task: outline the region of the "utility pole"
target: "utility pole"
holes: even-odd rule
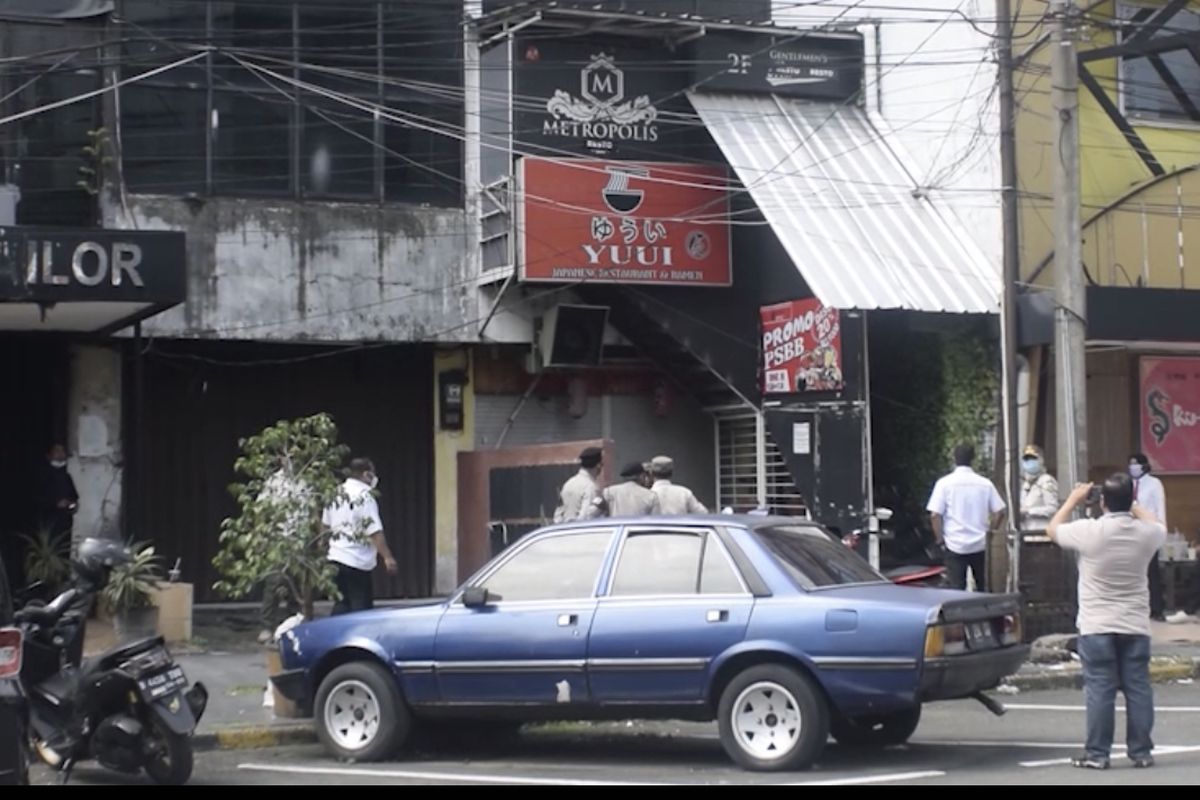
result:
[[[1017,288],[1020,276],[1019,219],[1017,184],[1013,47],[1013,32],[1014,24],[1010,0],[997,0],[997,43],[1000,114],[1000,146],[1002,181],[1003,265],[1003,289],[1002,312],[1003,348],[1002,365],[1005,410],[1004,455],[1002,462],[1005,477],[1006,499],[1011,509],[1007,515],[1008,525],[1009,566],[1007,580],[1008,592],[1020,592],[1020,515],[1021,479],[1017,467],[1022,434],[1018,427],[1019,411],[1017,393]]]
[[[1080,168],[1078,102],[1078,66],[1075,39],[1081,16],[1073,0],[1051,0],[1050,13],[1055,25],[1052,66],[1052,106],[1055,117],[1051,156],[1054,164],[1055,292],[1055,359],[1058,480],[1067,492],[1088,477],[1086,370],[1086,299],[1082,267],[1080,209]]]

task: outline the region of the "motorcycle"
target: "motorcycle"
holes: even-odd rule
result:
[[[23,637],[20,679],[29,703],[29,738],[32,751],[46,764],[59,772],[59,782],[65,784],[78,761],[94,759],[106,768],[130,775],[143,770],[157,784],[182,785],[190,778],[193,766],[192,735],[207,705],[208,692],[199,681],[191,686],[159,636],[129,643],[92,658],[82,658],[84,628],[93,603],[107,581],[112,569],[131,560],[130,552],[118,542],[88,539],[81,544],[78,557],[72,564],[76,584],[44,605],[34,600],[13,615]]]
[[[890,581],[898,585],[940,588],[948,588],[949,583],[946,569],[936,547],[923,537],[920,530],[913,531],[905,540],[905,547],[897,547],[896,531],[886,524],[896,519],[893,512],[885,508],[877,508],[876,517],[881,524],[877,533],[880,541],[880,573]],[[861,554],[868,541],[869,531],[857,529],[841,538],[843,543]],[[885,559],[885,551],[889,557]]]
[[[28,705],[19,678],[23,636],[21,630],[11,626],[13,619],[12,597],[9,592],[4,565],[0,559],[0,785],[28,785],[28,757],[26,735],[28,720]]]

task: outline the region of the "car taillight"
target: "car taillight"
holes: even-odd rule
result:
[[[1008,645],[1019,644],[1022,640],[1022,629],[1020,615],[1015,613],[1004,616],[1002,621],[1001,638],[1002,645]]]
[[[19,629],[11,628],[2,628],[0,632],[0,679],[16,677],[20,673],[22,658],[22,634]]]
[[[965,627],[961,622],[928,626],[927,631],[924,652],[925,658],[936,658],[964,653],[967,648],[967,633]]]

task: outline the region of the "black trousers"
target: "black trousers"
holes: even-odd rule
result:
[[[1150,599],[1150,610],[1152,619],[1159,619],[1163,617],[1165,612],[1165,599],[1162,573],[1157,551],[1152,558],[1148,568],[1148,576]]]
[[[967,585],[967,571],[969,567],[974,579],[977,591],[982,592],[987,592],[986,560],[986,551],[968,554],[959,554],[946,550],[946,563],[950,587],[954,589],[965,590]]]
[[[338,563],[337,568],[336,584],[341,597],[333,607],[332,614],[336,615],[371,609],[373,604],[372,572],[357,569]]]

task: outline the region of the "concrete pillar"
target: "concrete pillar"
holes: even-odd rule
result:
[[[122,499],[122,361],[119,349],[107,346],[73,345],[71,351],[70,383],[68,403],[68,444],[71,455],[69,467],[80,497],[72,538],[76,544],[84,538],[99,536],[119,537]]]
[[[435,592],[441,594],[451,592],[457,586],[458,548],[458,490],[457,469],[458,453],[474,449],[475,437],[475,403],[470,351],[465,348],[451,350],[438,350],[434,360],[434,507],[435,529]],[[462,431],[443,431],[440,426],[440,414],[439,377],[442,373],[456,370],[467,370],[468,382],[464,390],[464,422]]]

